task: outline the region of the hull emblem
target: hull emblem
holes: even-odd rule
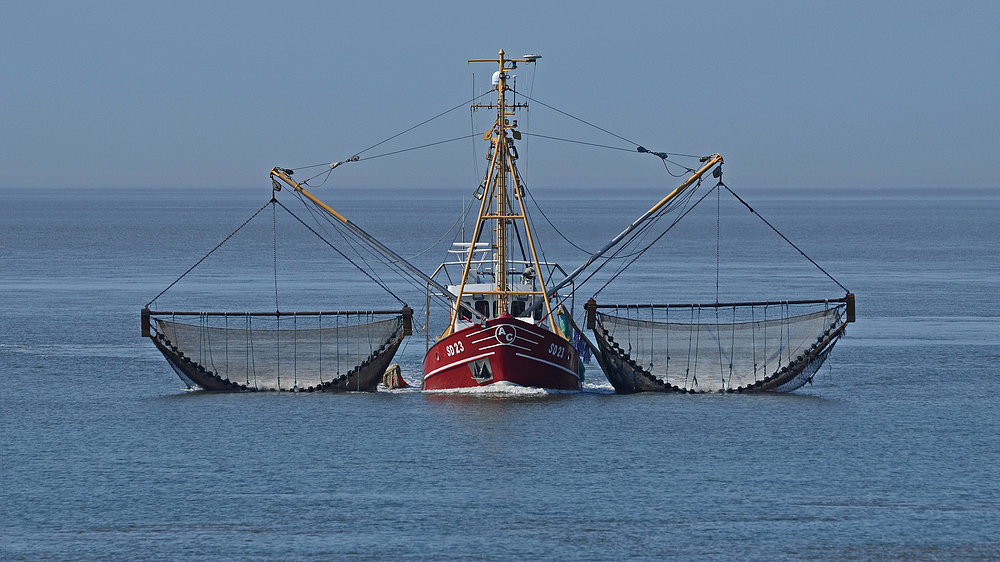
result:
[[[472,378],[480,384],[493,380],[493,375],[491,365],[488,357],[469,363],[469,366],[472,372]]]
[[[499,343],[506,345],[513,344],[517,336],[516,333],[516,328],[512,325],[503,324],[496,327],[495,336]]]

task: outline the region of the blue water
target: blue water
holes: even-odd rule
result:
[[[785,396],[703,395],[614,395],[592,363],[585,392],[442,395],[406,390],[373,394],[210,394],[188,391],[139,330],[139,310],[271,197],[268,185],[237,190],[57,189],[0,191],[0,440],[3,517],[1,555],[10,560],[308,559],[505,560],[623,559],[900,560],[1000,559],[1000,192],[967,190],[793,191],[739,188],[742,196],[858,297],[858,318],[811,385]],[[717,299],[840,297],[844,292],[729,200],[712,195],[640,261],[598,294],[599,302],[705,302]],[[267,210],[245,240],[236,238],[155,303],[162,309],[275,308],[273,229],[284,225]],[[407,257],[423,251],[453,223],[463,204],[463,189],[417,192],[339,188],[320,195]],[[283,310],[398,306],[398,302],[308,236],[278,231],[279,304]],[[558,229],[584,248],[597,248],[663,194],[656,191],[554,191],[535,194]],[[571,269],[583,259],[536,213],[534,221],[548,257]],[[407,379],[417,383],[425,336],[419,332],[398,356]],[[390,289],[422,314],[424,292],[383,271]],[[577,309],[609,278],[603,272],[579,290]],[[413,260],[430,271],[444,255],[441,246]]]

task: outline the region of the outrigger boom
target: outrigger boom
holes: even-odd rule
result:
[[[370,235],[343,215],[325,203],[290,177],[288,170],[274,166],[270,173],[276,191],[280,189],[280,184],[275,180],[279,179],[287,185],[303,195],[327,213],[342,223],[350,229],[359,237],[378,251],[398,262],[414,275],[433,287],[447,297],[453,300],[458,299],[447,288],[439,283],[402,257]],[[478,317],[482,317],[477,311],[464,307],[470,312]]]
[[[548,290],[544,299],[539,298],[527,308],[525,312],[532,312],[540,306],[548,299],[555,295],[558,290],[572,282],[575,278],[600,257],[619,243],[636,228],[645,222],[671,201],[682,193],[714,167],[723,163],[723,157],[718,153],[711,156],[702,157],[699,161],[704,162],[703,166],[692,174],[689,178],[640,217],[602,248],[593,254],[583,263],[561,281]]]

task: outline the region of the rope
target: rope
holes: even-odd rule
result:
[[[576,249],[586,254],[592,254],[593,252],[584,249],[574,243],[565,236],[552,222],[547,216],[544,211],[534,198],[530,190],[528,190],[526,186],[523,186],[532,202],[547,222],[560,237]]]
[[[846,292],[850,292],[846,287],[837,280],[793,243],[762,216],[720,180],[719,185],[726,188],[736,199],[746,207],[784,240],[796,250],[830,279]]]
[[[700,350],[701,318],[701,307],[698,307],[698,324],[699,328],[696,332],[695,343],[694,365],[695,373],[692,377],[692,386],[698,386],[697,375],[697,370],[699,354]]]
[[[432,117],[407,129],[385,139],[357,153],[359,155],[398,137],[436,119],[445,115],[459,108],[474,102],[486,95],[492,93],[493,89],[471,99],[455,106]]]
[[[756,331],[757,327],[755,319],[755,307],[751,307],[750,311],[751,313],[751,339],[753,359],[753,368],[754,380],[756,383],[757,377],[757,370],[758,364],[756,351]]]
[[[228,314],[224,315],[225,329],[225,339],[226,377],[227,380],[230,380],[229,373],[230,360],[229,357],[229,339],[228,318]]]
[[[293,314],[293,388],[297,388],[297,334],[297,315]]]
[[[271,203],[270,201],[264,205],[214,248],[199,260],[167,287],[157,295],[150,302],[146,304],[146,308],[149,308],[155,301],[200,264],[230,239],[267,207]]]
[[[277,202],[275,198],[272,196],[272,227],[273,249],[273,261],[274,283],[275,305],[275,311],[279,311],[278,296],[277,263],[277,239],[276,216],[276,208],[273,204]]]
[[[635,153],[636,151],[632,149],[594,143],[576,140],[550,136],[534,133],[521,132],[522,136],[532,136],[552,140],[602,148],[623,151],[631,153]]]
[[[432,121],[449,113],[463,106],[476,101],[484,96],[493,92],[492,89],[467,101],[455,106],[411,127],[372,145],[359,152],[354,153],[356,157],[368,151]],[[319,167],[329,167],[331,163],[325,162],[323,163],[296,167],[292,169],[309,169]]]
[[[348,161],[370,160],[378,158],[407,152],[435,146],[460,140],[464,140],[477,137],[480,133],[472,133],[474,134],[461,136],[407,148],[384,153],[364,158],[357,158],[349,159]],[[301,185],[308,185],[311,187],[319,187],[325,184],[333,170],[331,167],[330,169],[319,173],[303,181]],[[315,185],[308,183],[312,180],[325,174],[326,176],[321,183]]]
[[[633,153],[646,153],[651,154],[660,158],[668,175],[676,178],[696,172],[693,168],[684,165],[669,159],[670,153],[651,151],[636,143],[637,150],[615,146],[589,142],[522,131],[522,136],[533,136],[546,139],[601,148],[628,152]],[[617,137],[615,134],[547,105],[538,101],[547,107],[581,121],[600,130]],[[667,163],[673,164],[683,170],[679,173],[675,174],[668,168]],[[700,158],[700,156],[683,154],[673,153],[674,156],[689,158]],[[620,137],[627,142],[633,142]]]
[[[323,226],[324,221],[329,225],[334,227],[336,233],[340,235],[346,245],[353,248],[354,244],[344,233],[342,225],[332,219],[324,212],[318,213],[313,209],[317,206],[310,201],[308,201],[296,191],[295,194],[312,217],[328,236],[333,237]],[[424,290],[424,286],[416,282],[410,272],[395,262],[391,262],[379,260],[370,260],[366,258],[356,250],[350,252],[367,264],[369,260],[386,266],[393,270],[406,282],[412,287],[418,290]],[[450,301],[444,295],[435,295],[435,298],[441,302],[446,306],[450,306]],[[317,233],[318,236],[326,243],[332,247],[331,242],[327,241],[323,236]],[[375,282],[382,286],[380,278]],[[378,275],[372,271],[371,274],[378,278]],[[357,267],[361,268],[353,262],[351,263]],[[334,249],[343,255],[345,255],[335,248]]]
[[[525,95],[526,98],[547,108],[585,124],[617,138],[637,147],[642,146],[637,143],[580,118],[552,106],[528,96]]]
[[[693,169],[672,161],[667,158],[662,158],[661,160],[667,173],[671,176],[677,178],[681,177],[687,174],[695,173],[696,170]],[[667,163],[668,162],[684,169],[681,173],[675,174],[669,170],[669,166],[668,168]]]
[[[367,277],[378,285],[401,303],[404,304],[406,303],[394,293],[382,282],[374,277],[354,262],[325,238],[317,232],[300,218],[292,212],[280,202],[275,199],[275,203],[283,208],[287,212],[321,240],[359,270]]]
[[[657,152],[648,150],[640,144],[557,108],[535,99],[529,95],[525,95],[524,97],[547,108],[626,142],[636,147],[635,152],[652,154],[661,158],[669,175],[679,177],[685,173],[693,173],[695,170],[668,159],[670,155],[687,158],[700,158],[700,156],[694,155],[675,153]],[[633,150],[613,146],[548,136],[532,133],[532,136],[554,140],[602,148],[632,152]],[[666,165],[667,161],[686,170],[680,174],[673,174]],[[521,135],[529,135],[525,131]]]
[[[473,138],[479,136],[479,133],[472,133],[474,134],[461,136],[412,147],[379,154],[361,159],[362,160],[370,160],[382,157],[430,147],[451,142]]]
[[[715,286],[716,292],[716,303],[720,302],[719,295],[720,273],[720,269],[721,257],[720,253],[721,241],[721,190],[716,189],[717,197],[717,233],[716,256],[716,282]]]
[[[276,364],[277,386],[278,390],[281,391],[281,369],[280,356],[281,342],[280,337],[281,333],[280,324],[280,316],[275,317],[276,323],[275,337],[276,341],[275,347],[276,355]]]
[[[706,193],[672,222],[668,227],[651,242],[643,248],[633,253],[620,257],[625,258],[631,257],[632,259],[626,263],[623,263],[607,282],[598,289],[594,294],[595,298],[602,291],[627,268],[646,252],[664,236],[682,219],[703,201],[712,192],[711,190]],[[674,209],[674,205],[670,205],[649,223],[628,240],[625,244],[602,264],[598,265],[595,269],[580,285],[585,283],[612,259],[616,258],[618,253],[634,241],[640,232],[644,233],[667,212]],[[685,203],[697,189],[698,185],[687,196]]]
[[[469,203],[465,208],[456,221],[438,240],[424,250],[406,259],[411,260],[424,254],[434,248],[452,232],[467,215],[473,203],[476,199],[471,197]]]

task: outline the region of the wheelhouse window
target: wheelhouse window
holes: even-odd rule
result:
[[[511,314],[516,317],[521,315],[524,311],[526,307],[526,302],[522,300],[516,300],[511,303]]]
[[[489,303],[484,300],[474,302],[476,311],[486,317],[490,317],[489,307]]]

